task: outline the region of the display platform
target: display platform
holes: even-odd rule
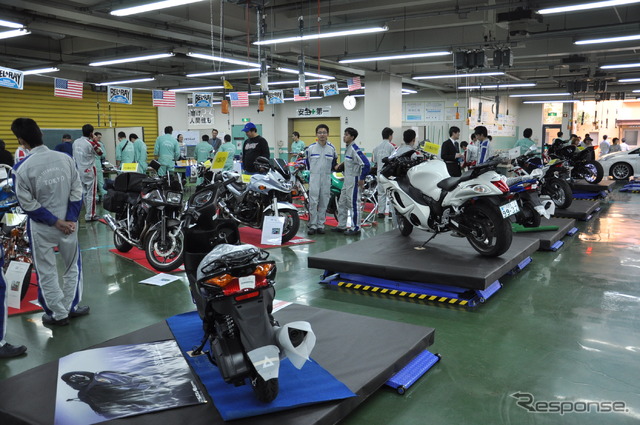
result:
[[[514,238],[527,238],[538,239],[540,243],[540,250],[551,251],[555,251],[561,247],[564,243],[561,239],[567,235],[572,236],[579,230],[575,226],[575,220],[573,219],[551,217],[550,219],[543,218],[540,227],[551,226],[555,226],[559,228],[555,230],[536,232],[530,232],[514,233]]]
[[[310,322],[317,337],[317,342],[312,354],[313,359],[351,389],[357,396],[348,399],[301,407],[297,409],[232,421],[238,425],[264,425],[333,424],[342,419],[389,380],[398,371],[432,344],[435,329],[294,304],[274,313],[275,318],[282,323],[303,320]],[[53,424],[58,361],[53,361],[0,382],[0,425],[42,424],[47,425]],[[225,424],[209,397],[208,403],[204,404],[120,419],[109,423],[140,425],[175,424],[206,425]],[[165,321],[105,342],[99,347],[174,339]]]
[[[554,215],[555,217],[564,218],[572,218],[577,220],[586,221],[590,220],[594,214],[601,209],[600,205],[598,201],[586,200],[574,200],[569,208],[565,209],[556,209]]]
[[[349,273],[391,280],[409,281],[417,283],[453,286],[469,289],[485,290],[537,250],[540,244],[536,239],[514,238],[510,249],[500,257],[483,257],[472,248],[466,238],[458,238],[445,234],[439,235],[427,244],[425,250],[417,250],[431,235],[425,232],[415,231],[408,237],[402,236],[397,229],[379,235],[308,257],[308,267],[327,270],[325,274],[338,273]]]
[[[600,183],[594,184],[589,183],[582,179],[574,181],[571,185],[572,190],[578,192],[599,192],[604,191],[611,192],[616,182],[615,180],[609,180],[605,177]]]

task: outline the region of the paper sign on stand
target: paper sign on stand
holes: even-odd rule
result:
[[[251,175],[247,174],[242,174],[242,182],[245,183],[250,183],[251,177]]]
[[[440,149],[440,145],[438,144],[433,143],[429,142],[425,142],[423,146],[424,151],[434,155],[438,155]]]
[[[282,235],[285,217],[265,216],[263,221],[261,241],[261,244],[266,245],[282,245]]]
[[[229,152],[224,152],[218,151],[220,152],[217,152],[213,160],[213,164],[211,166],[211,170],[215,172],[218,171],[222,171],[225,165],[227,159],[229,155]]]
[[[5,274],[5,279],[9,289],[7,304],[10,308],[20,309],[21,305],[21,300],[22,286],[31,264],[18,261],[11,261]]]
[[[137,172],[138,170],[138,163],[122,163],[121,166],[121,171],[124,172]]]

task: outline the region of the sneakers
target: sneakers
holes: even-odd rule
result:
[[[27,347],[23,345],[17,346],[7,343],[0,348],[0,358],[7,358],[16,357],[23,354],[27,351]]]
[[[314,228],[309,228],[307,231],[307,235],[312,235],[316,234],[316,229]]]
[[[349,236],[358,235],[360,234],[360,229],[352,229],[345,231],[344,234],[345,235]]]
[[[68,317],[61,319],[57,320],[55,319],[51,316],[45,313],[44,315],[43,313],[42,320],[43,324],[47,325],[56,326],[65,326],[69,324],[69,319]]]
[[[70,312],[69,315],[70,318],[74,318],[82,316],[87,315],[90,313],[90,307],[88,306],[77,306],[76,309]]]
[[[344,233],[346,229],[344,228],[335,227],[331,229],[332,232],[343,233]]]

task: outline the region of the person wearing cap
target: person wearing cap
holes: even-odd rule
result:
[[[62,142],[55,146],[54,150],[56,151],[65,153],[72,157],[73,155],[73,141],[70,134],[63,134],[62,138]]]
[[[243,169],[246,174],[255,174],[257,171],[254,164],[256,159],[261,156],[266,158],[270,158],[269,146],[267,140],[258,135],[256,125],[249,121],[244,127],[242,131],[246,133],[247,137],[243,144],[242,153],[242,157]]]

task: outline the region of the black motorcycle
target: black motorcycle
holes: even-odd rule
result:
[[[572,190],[570,185],[571,179],[571,168],[567,163],[567,161],[557,158],[552,159],[545,164],[540,156],[536,154],[528,154],[516,158],[517,165],[524,169],[527,173],[531,174],[536,169],[542,169],[544,174],[541,180],[541,193],[550,197],[553,201],[556,207],[560,209],[566,209],[572,204],[573,196]]]
[[[162,177],[149,178],[145,174],[135,173],[123,173],[116,177],[113,189],[109,189],[102,203],[105,209],[115,214],[115,219],[109,214],[104,215],[104,219],[114,232],[114,243],[119,252],[128,252],[134,246],[145,251],[146,258],[153,267],[160,271],[171,271],[182,265],[183,239],[181,223],[182,192],[183,188],[181,179],[172,173]],[[158,163],[152,160],[151,168]]]
[[[570,176],[574,179],[583,179],[589,183],[594,184],[598,184],[604,176],[604,171],[602,166],[595,158],[594,146],[590,146],[580,150],[575,146],[570,145],[560,147],[556,149],[551,148],[549,152],[552,159],[557,158],[564,160],[572,167]]]

